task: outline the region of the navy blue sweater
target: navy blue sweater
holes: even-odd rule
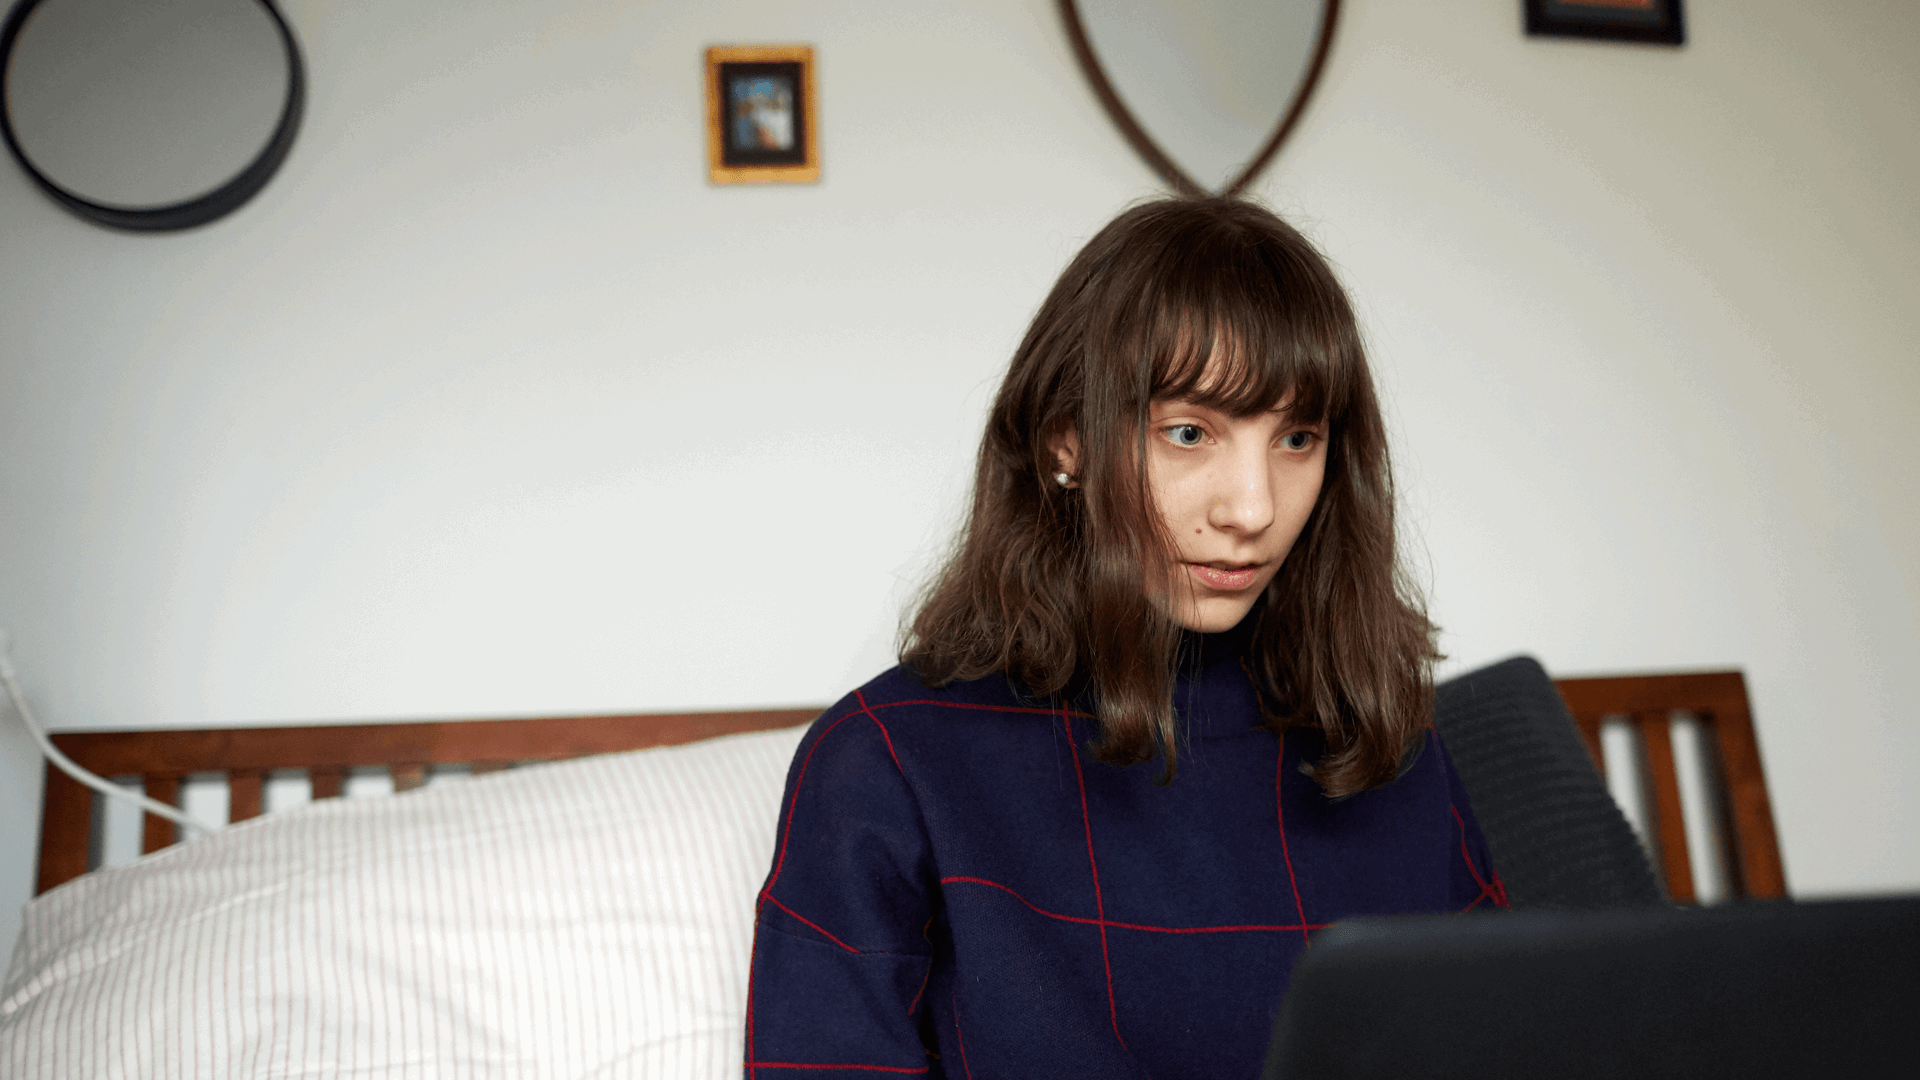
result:
[[[1086,749],[1098,726],[1085,712],[1027,698],[998,677],[931,690],[902,668],[886,672],[825,712],[800,744],[788,780],[773,865],[759,900],[747,1017],[747,1080],[904,1073],[951,1077],[1255,1077],[1278,1004],[1312,930],[1351,915],[1452,912],[1505,902],[1462,787],[1434,733],[1394,783],[1333,802],[1299,768],[1321,749],[1313,731],[1291,731],[1283,739],[1260,727],[1254,690],[1237,656],[1214,648],[1175,689],[1184,736],[1177,779],[1159,787],[1160,762],[1119,768],[1092,760]]]

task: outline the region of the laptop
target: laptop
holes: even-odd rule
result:
[[[1497,912],[1486,915],[1355,919],[1317,933],[1297,968],[1276,1021],[1263,1077],[1272,1080],[1552,1077],[1556,1080],[1614,1078],[1920,1077],[1920,897],[1811,903],[1761,902],[1700,909],[1639,909],[1595,913]]]

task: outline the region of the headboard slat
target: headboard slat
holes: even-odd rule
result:
[[[92,791],[49,763],[45,769],[42,822],[36,894],[86,873],[91,827]]]
[[[1662,879],[1672,900],[1681,904],[1695,904],[1696,898],[1680,792],[1670,730],[1671,716],[1664,711],[1651,711],[1635,715],[1645,761],[1647,781],[1652,789],[1651,805],[1653,821],[1649,833],[1653,836],[1662,871]]]
[[[339,796],[344,785],[345,770],[337,768],[314,767],[308,769],[312,799],[317,800]]]
[[[155,814],[142,814],[142,854],[148,854],[170,845],[176,841],[177,826],[174,822]],[[143,778],[143,790],[148,797],[167,805],[178,807],[181,776],[170,774],[147,776]]]
[[[417,763],[403,763],[390,766],[389,771],[393,786],[393,790],[397,793],[413,790],[424,786],[428,769],[427,764]]]
[[[262,811],[264,770],[255,769],[241,769],[229,771],[229,804],[228,823],[236,823],[258,817]]]

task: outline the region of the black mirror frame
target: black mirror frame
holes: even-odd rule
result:
[[[1301,116],[1326,63],[1339,13],[1340,0],[1322,0],[1323,13],[1311,60],[1276,128],[1239,175],[1217,193],[1209,192],[1185,173],[1147,134],[1118,95],[1093,50],[1074,0],[1057,0],[1060,13],[1077,60],[1104,108],[1126,139],[1154,171],[1181,195],[1189,198],[1236,197],[1264,170]]]
[[[271,0],[256,0],[278,28],[287,56],[289,81],[286,100],[274,132],[261,152],[241,171],[219,187],[185,202],[146,208],[117,207],[93,202],[55,183],[34,165],[16,139],[6,95],[6,76],[18,37],[27,18],[43,0],[17,0],[0,29],[0,132],[16,160],[43,191],[68,210],[89,221],[114,228],[141,232],[185,230],[213,221],[237,209],[257,193],[275,173],[289,153],[304,110],[305,94],[304,69],[300,51],[289,25]]]

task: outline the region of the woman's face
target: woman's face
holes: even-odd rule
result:
[[[1156,506],[1174,542],[1172,577],[1166,593],[1173,622],[1189,631],[1216,632],[1230,629],[1244,618],[1276,574],[1313,509],[1323,481],[1326,453],[1325,425],[1296,422],[1283,404],[1269,411],[1240,419],[1182,399],[1152,402],[1146,454],[1147,482]]]

